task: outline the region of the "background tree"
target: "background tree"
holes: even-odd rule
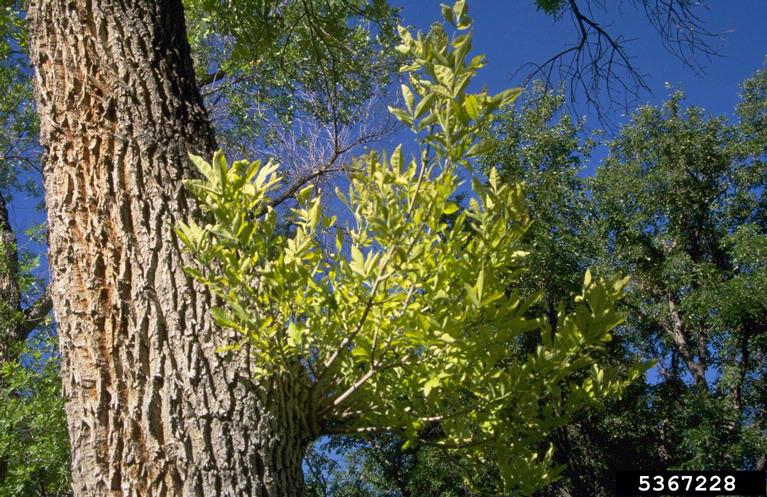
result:
[[[588,196],[588,188],[583,174],[595,142],[586,136],[583,121],[576,121],[564,112],[565,101],[564,93],[549,93],[541,83],[536,83],[521,105],[502,114],[487,132],[487,137],[493,144],[492,150],[481,158],[482,168],[486,173],[495,167],[506,181],[524,181],[525,195],[533,221],[522,242],[532,254],[525,260],[530,277],[524,281],[529,294],[540,293],[542,297],[538,305],[554,325],[560,303],[569,301],[577,293],[580,282],[576,275],[597,263],[599,250],[592,204]]]
[[[9,223],[2,192],[0,192],[0,495],[27,497],[49,495],[65,496],[69,491],[69,452],[64,420],[56,348],[49,324],[44,321],[49,310],[48,300],[44,293],[40,296],[40,283],[30,272],[37,264],[37,258],[27,250],[18,250],[13,232]]]
[[[759,255],[763,238],[764,142],[758,124],[764,110],[763,70],[744,83],[743,101],[738,107],[739,123],[705,115],[699,108],[681,109],[681,93],[674,94],[664,108],[640,107],[631,123],[611,142],[609,156],[598,168],[594,180],[576,177],[580,154],[589,144],[560,111],[558,122],[551,113],[563,104],[548,95],[500,123],[497,134],[500,145],[490,157],[493,164],[508,164],[505,171],[526,181],[530,195],[542,184],[534,213],[528,243],[550,245],[533,267],[544,283],[542,292],[557,294],[572,273],[561,265],[563,260],[576,267],[600,260],[601,271],[635,274],[626,319],[607,351],[606,360],[618,365],[651,358],[660,361],[661,382],[651,378],[630,388],[620,400],[609,399],[604,406],[580,416],[554,436],[560,454],[567,454],[565,478],[544,493],[554,495],[611,495],[613,470],[652,467],[702,468],[725,465],[735,468],[762,467],[764,456],[760,394],[751,397],[751,409],[739,401],[743,387],[754,394],[762,389],[758,372],[763,366],[763,333],[765,289]],[[703,360],[692,358],[684,375],[681,349],[693,330],[682,340],[675,340],[660,319],[646,319],[648,305],[682,327],[692,316],[708,344],[688,346],[693,354],[702,350]],[[674,307],[663,301],[664,292],[648,290],[647,268],[653,268],[654,282],[681,298],[689,314],[676,320],[669,317]],[[705,363],[715,370],[708,376],[714,383],[701,390],[688,384],[698,371],[698,385],[706,385]],[[677,255],[661,257],[658,245]],[[567,237],[571,233],[590,233],[590,237]],[[556,157],[554,168],[547,158]],[[688,262],[697,256],[698,264]]]
[[[0,481],[0,494],[11,497],[41,497],[48,496],[63,497],[71,495],[69,461],[69,444],[64,413],[55,337],[50,330],[39,330],[25,343],[16,343],[18,359],[4,361],[0,366],[0,391],[4,401],[0,405],[0,453],[3,459],[3,466]]]
[[[19,5],[15,2],[5,1],[0,16],[0,83],[5,89],[0,101],[0,202],[0,319],[5,324],[0,326],[0,360],[15,358],[11,350],[24,339],[47,314],[51,306],[49,296],[38,287],[29,285],[30,281],[20,283],[19,278],[30,278],[20,271],[23,265],[17,245],[17,237],[12,225],[8,210],[8,204],[14,193],[40,194],[40,189],[36,181],[39,170],[38,159],[40,151],[37,139],[37,122],[32,105],[32,98],[28,72],[24,70],[26,63],[26,35]],[[21,257],[29,257],[22,251]]]
[[[709,468],[715,465],[753,466],[765,449],[755,441],[764,439],[760,398],[751,396],[751,409],[744,402],[744,391],[755,393],[763,388],[754,375],[763,367],[763,341],[765,321],[763,270],[758,253],[764,240],[764,193],[765,171],[763,137],[753,133],[753,117],[747,110],[762,106],[764,92],[757,89],[764,79],[761,71],[744,85],[744,100],[737,110],[741,121],[730,125],[723,117],[708,116],[698,107],[682,108],[682,93],[676,92],[661,108],[642,107],[611,145],[610,155],[595,176],[594,191],[599,203],[608,252],[608,264],[632,272],[636,286],[629,304],[631,333],[642,340],[636,345],[644,354],[658,358],[658,370],[668,388],[676,390],[667,399],[675,408],[666,424],[681,431],[683,453],[671,464]]]
[[[401,57],[392,49],[396,43],[397,11],[385,2],[364,0],[346,1],[313,0],[307,1],[249,1],[226,4],[188,0],[185,4],[193,55],[205,102],[221,145],[237,157],[269,157],[280,163],[286,182],[282,196],[290,197],[301,185],[326,181],[341,172],[356,149],[373,143],[392,132],[396,120],[381,118],[388,115],[384,104],[390,97],[388,87],[395,78]]]
[[[537,83],[519,106],[501,114],[487,133],[496,146],[482,158],[483,170],[488,171],[495,166],[507,181],[524,181],[526,200],[530,208],[532,223],[522,240],[523,246],[532,253],[525,261],[528,276],[522,286],[528,294],[541,294],[541,300],[530,310],[548,315],[554,329],[559,306],[571,302],[579,284],[576,275],[586,267],[598,265],[603,254],[594,203],[585,170],[589,164],[596,137],[587,134],[583,120],[577,121],[566,111],[567,99],[564,92],[552,93],[541,83]],[[541,491],[540,495],[607,495],[612,492],[611,476],[615,470],[635,466],[652,467],[652,449],[643,441],[653,427],[643,422],[647,415],[642,409],[644,385],[640,382],[631,386],[620,399],[611,399],[576,416],[570,423],[557,429],[549,438],[556,448],[555,461],[563,466],[562,479]],[[639,360],[631,351],[625,336],[616,333],[599,359],[617,368],[625,368]],[[534,347],[538,343],[532,336],[525,346]],[[615,269],[602,269],[608,274]]]
[[[358,497],[414,496],[475,497],[481,495],[475,487],[468,484],[460,473],[455,471],[454,463],[438,448],[426,446],[413,446],[403,449],[403,440],[398,436],[386,435],[381,437],[363,439],[343,437],[319,444],[319,450],[311,450],[307,457],[309,495],[327,497],[331,496]]]

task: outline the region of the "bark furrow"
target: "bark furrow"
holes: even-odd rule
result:
[[[216,349],[232,338],[215,329],[209,316],[212,297],[188,278],[181,268],[189,262],[182,253],[173,231],[175,224],[195,213],[181,181],[193,174],[187,152],[210,156],[215,146],[214,135],[195,83],[180,1],[120,0],[32,0],[29,10],[31,50],[43,145],[52,293],[61,344],[63,381],[73,458],[72,464],[75,496],[284,496],[300,494],[300,463],[306,441],[281,419],[290,409],[268,412],[272,407],[239,379],[250,376],[243,357],[223,357]],[[304,416],[305,405],[292,398],[288,402],[298,418]],[[275,444],[287,453],[276,457]],[[284,479],[282,466],[292,466]]]

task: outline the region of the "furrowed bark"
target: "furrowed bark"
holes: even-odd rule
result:
[[[310,435],[305,424],[307,404],[291,386],[246,386],[250,373],[244,352],[225,358],[216,349],[230,339],[214,327],[209,314],[213,297],[184,274],[182,267],[192,263],[182,252],[173,231],[175,224],[197,213],[181,182],[193,174],[187,152],[209,157],[215,148],[214,135],[195,82],[180,0],[33,0],[29,8],[31,59],[36,70],[35,85],[43,147],[53,305],[59,325],[63,383],[72,449],[73,489],[76,496],[233,496],[286,497],[302,495],[301,459]]]

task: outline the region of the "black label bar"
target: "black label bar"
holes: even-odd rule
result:
[[[657,496],[752,496],[767,497],[767,473],[763,471],[616,471],[616,497]]]

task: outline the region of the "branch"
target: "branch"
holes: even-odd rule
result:
[[[4,308],[10,311],[16,311],[21,301],[21,297],[17,279],[18,259],[17,261],[16,239],[10,221],[6,203],[2,195],[0,193],[0,304]]]
[[[379,140],[391,132],[387,127],[375,132],[364,134],[349,142],[344,144],[341,143],[338,131],[334,125],[333,131],[332,144],[332,151],[329,158],[323,161],[322,165],[308,168],[309,170],[292,181],[290,185],[276,197],[269,200],[265,206],[255,213],[255,217],[259,217],[266,213],[268,208],[274,208],[291,199],[305,186],[328,174],[340,172],[350,172],[354,170],[349,166],[343,165],[337,165],[339,161],[342,161],[345,155],[353,149],[362,145]]]
[[[18,327],[16,332],[19,339],[26,339],[27,335],[44,321],[52,309],[51,289],[49,284],[45,289],[42,295],[30,306],[23,311],[24,321]]]
[[[326,174],[334,172],[342,172],[349,169],[343,166],[337,167],[331,167],[335,159],[333,161],[322,166],[316,170],[308,173],[295,180],[292,185],[285,190],[282,194],[270,200],[266,205],[273,208],[294,197],[295,194],[302,188],[314,180]]]
[[[203,87],[217,82],[228,77],[228,74],[224,71],[220,69],[212,73],[207,74],[199,83],[199,87]]]
[[[371,378],[375,375],[386,370],[407,365],[407,361],[410,357],[410,353],[400,360],[384,365],[379,365],[375,367],[371,367],[368,371],[346,390],[337,397],[328,405],[319,411],[318,416],[321,417],[325,415],[343,403],[348,398],[356,392]]]
[[[671,337],[675,345],[677,350],[684,360],[697,385],[703,388],[707,388],[705,364],[696,362],[691,352],[684,334],[684,324],[681,317],[674,298],[670,295],[667,295],[667,303],[672,326],[666,326],[666,331]]]
[[[331,369],[335,362],[346,348],[356,337],[361,330],[374,303],[374,298],[380,284],[389,277],[391,273],[385,272],[390,260],[394,253],[395,245],[391,245],[383,257],[380,264],[380,272],[375,281],[372,287],[370,297],[366,304],[359,322],[355,330],[348,336],[344,338],[325,364],[325,369],[321,371],[315,385],[319,385],[322,379]],[[426,173],[426,166],[422,165],[412,198],[409,199],[408,208],[405,218],[408,218],[411,214],[424,177]],[[415,240],[414,238],[406,252],[412,250]]]
[[[383,280],[390,275],[382,273],[377,276],[370,293],[370,296],[363,310],[361,317],[352,333],[343,338],[337,347],[325,363],[324,368],[320,373],[316,380],[314,386],[319,385],[322,381],[327,373],[331,370],[337,360],[346,348],[356,337],[362,329],[373,304],[378,288]],[[393,252],[393,245],[383,259],[381,265],[382,272],[388,263],[388,260]]]
[[[449,442],[447,441],[437,442],[421,439],[417,439],[417,442],[424,445],[434,447],[445,449],[462,449],[480,446],[487,444],[496,440],[495,436],[487,438],[464,442]]]
[[[321,430],[322,435],[358,435],[368,433],[395,433],[398,431],[398,427],[386,426],[378,427],[374,426],[368,426],[364,427],[326,427]]]
[[[583,98],[588,106],[593,107],[602,122],[609,122],[604,106],[610,107],[615,103],[627,110],[644,92],[651,92],[644,75],[635,64],[625,48],[630,40],[610,33],[607,28],[594,17],[592,10],[595,5],[606,11],[606,4],[596,0],[568,0],[566,6],[577,34],[575,42],[541,63],[528,63],[519,68],[515,73],[526,67],[531,67],[524,84],[537,78],[542,79],[549,88],[568,81],[570,102],[573,106],[578,98]],[[640,0],[635,3],[659,36],[664,49],[673,55],[698,74],[702,74],[702,66],[698,60],[699,54],[708,59],[719,54],[710,41],[721,36],[707,30],[695,9],[706,7],[702,2],[693,2],[689,0]],[[605,92],[607,103],[601,98]]]
[[[703,2],[692,2],[688,0],[642,0],[642,5],[647,19],[660,36],[664,49],[673,55],[698,75],[702,76],[704,72],[702,65],[698,60],[699,54],[708,60],[721,54],[712,46],[712,41],[721,39],[721,34],[712,32],[705,28],[700,16],[694,12],[692,8],[708,9]]]

